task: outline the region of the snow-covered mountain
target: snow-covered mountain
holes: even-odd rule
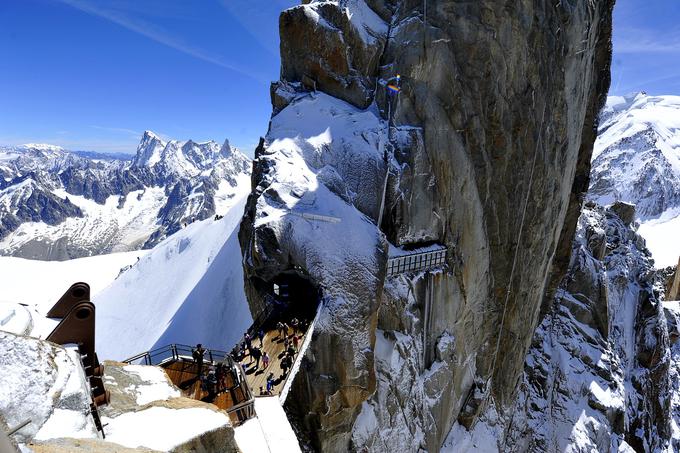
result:
[[[680,96],[649,96],[643,93],[633,95],[610,97],[602,113],[598,136],[593,153],[589,198],[604,206],[619,200],[635,204],[638,218],[641,224],[640,233],[646,239],[658,266],[676,265],[680,251],[680,241],[672,240],[680,229]]]
[[[158,244],[154,249],[89,257],[59,262],[48,262],[11,257],[0,257],[0,274],[4,280],[13,284],[4,285],[0,300],[0,329],[43,338],[55,327],[56,321],[43,318],[61,295],[73,282],[84,281],[90,283],[92,299],[97,308],[97,349],[102,360],[109,359],[121,360],[140,352],[173,343],[193,344],[200,341],[208,347],[219,349],[231,348],[250,325],[252,320],[244,292],[240,249],[237,236],[246,196],[240,196],[219,221],[212,218],[195,222]],[[41,285],[29,285],[37,275]]]
[[[105,155],[92,155],[70,152],[56,146],[31,144],[15,147],[0,148],[0,254],[42,259],[64,259],[151,247],[190,222],[226,213],[238,197],[249,190],[250,160],[226,141],[221,145],[213,141],[199,143],[192,141],[166,141],[146,130],[131,161]]]

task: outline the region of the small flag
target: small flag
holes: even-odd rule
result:
[[[387,87],[388,91],[392,94],[398,94],[401,90],[399,87],[393,84],[388,84]]]

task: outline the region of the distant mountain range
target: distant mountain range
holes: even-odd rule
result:
[[[58,146],[35,144],[0,148],[0,254],[39,259],[57,260],[151,247],[187,223],[226,212],[240,195],[250,190],[250,159],[225,142],[164,141],[152,132],[146,130],[134,156],[116,154],[68,151]]]
[[[680,96],[649,96],[643,92],[629,95],[610,97],[602,112],[598,136],[593,153],[589,198],[604,206],[619,200],[635,204],[637,217],[641,224],[639,232],[645,238],[658,267],[676,264],[680,255],[680,157]]]

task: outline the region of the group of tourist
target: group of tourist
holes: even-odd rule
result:
[[[253,335],[249,332],[245,332],[242,341],[232,350],[231,354],[233,359],[242,364],[245,370],[252,366],[253,360],[255,363],[255,370],[259,369],[261,359],[264,370],[269,366],[270,358],[267,352],[263,350],[264,332],[261,328],[256,335]],[[250,358],[250,362],[246,365],[243,362],[247,354]],[[259,340],[259,346],[253,344],[254,337]]]
[[[292,367],[302,339],[304,326],[297,318],[293,318],[288,322],[280,321],[276,323],[277,335],[273,340],[283,344],[283,352],[279,355],[280,361],[281,374],[277,381],[273,370],[268,373],[266,383],[266,391],[260,387],[260,394],[271,394],[275,385],[286,377]],[[260,362],[262,362],[262,371],[267,370],[272,359],[264,349],[264,342],[265,334],[264,330],[260,329],[256,332],[252,331],[246,331],[241,340],[232,350],[230,354],[234,361],[241,364],[244,371],[260,369]],[[193,357],[198,367],[198,376],[201,381],[201,388],[208,393],[211,400],[226,387],[226,366],[222,364],[210,366],[207,375],[203,376],[203,357],[206,351],[199,343],[193,351]],[[250,360],[245,362],[246,355]]]
[[[201,383],[201,389],[208,392],[208,399],[213,400],[216,396],[227,388],[227,375],[229,371],[227,365],[224,363],[210,364],[208,368],[208,373],[204,375],[204,369],[203,364],[206,351],[200,342],[192,352],[192,357],[197,366],[197,376]]]

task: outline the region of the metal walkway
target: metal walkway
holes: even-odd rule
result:
[[[446,265],[446,260],[447,248],[442,246],[433,250],[423,251],[417,251],[410,253],[396,256],[388,258],[387,265],[387,275],[388,277],[410,272],[416,272],[429,270]]]

